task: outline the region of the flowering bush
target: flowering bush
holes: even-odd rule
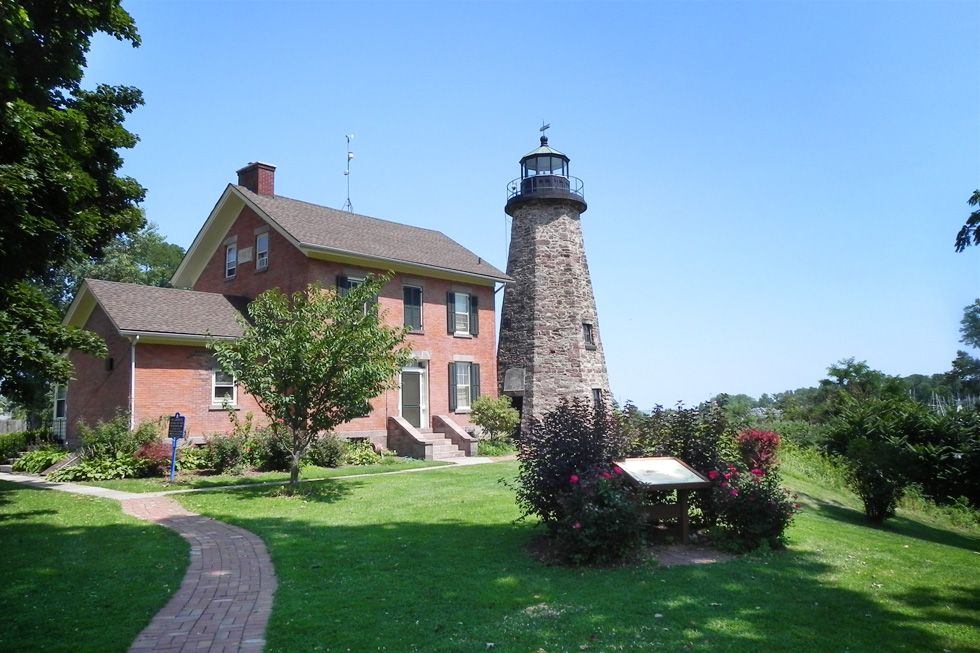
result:
[[[751,468],[768,472],[775,469],[778,464],[776,455],[780,442],[780,437],[776,432],[760,430],[748,430],[742,432],[737,436],[736,441],[743,463]]]
[[[595,408],[591,402],[575,399],[571,401],[564,400],[541,420],[535,420],[528,432],[523,434],[518,443],[519,468],[516,487],[516,497],[523,517],[537,516],[552,533],[558,528],[564,513],[559,498],[571,488],[570,478],[581,475],[584,471],[603,465],[611,465],[612,461],[622,455],[623,450],[612,420],[603,408]]]
[[[712,482],[713,501],[718,512],[718,522],[715,533],[719,542],[729,548],[741,551],[754,549],[765,543],[774,548],[785,547],[785,531],[799,507],[788,492],[779,485],[779,477],[775,470],[767,471],[759,467],[746,468],[732,463],[708,472],[708,477]]]
[[[565,560],[576,564],[591,563],[604,563],[620,559],[642,543],[643,528],[638,509],[638,502],[634,488],[625,482],[622,469],[617,466],[599,465],[568,477],[568,489],[560,494],[557,499],[561,515],[554,533],[559,555]]]

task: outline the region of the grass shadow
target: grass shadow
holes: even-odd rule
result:
[[[235,519],[235,523],[261,535],[269,545],[281,583],[268,636],[268,651],[298,650],[314,638],[329,641],[339,649],[426,651],[486,650],[489,642],[493,651],[637,650],[649,647],[667,650],[786,651],[812,650],[813,642],[825,642],[828,650],[941,650],[946,643],[922,626],[922,618],[911,618],[869,598],[867,594],[838,587],[824,579],[835,571],[811,554],[788,551],[712,565],[664,568],[651,564],[618,568],[566,568],[543,565],[525,550],[537,528],[515,524],[479,525],[455,519],[425,523],[402,522],[357,526],[332,526],[285,518]],[[827,635],[830,622],[836,635]]]
[[[968,536],[951,531],[933,527],[918,521],[899,516],[888,519],[882,525],[876,525],[867,520],[863,512],[840,504],[826,502],[808,496],[808,501],[814,506],[819,513],[837,521],[876,530],[888,532],[947,546],[955,547],[969,551],[980,551],[980,538]]]
[[[0,548],[4,553],[4,582],[0,584],[0,611],[5,617],[0,633],[0,651],[102,652],[127,650],[142,629],[178,588],[189,561],[188,546],[176,533],[123,515],[117,502],[75,495],[12,483],[0,483]]]

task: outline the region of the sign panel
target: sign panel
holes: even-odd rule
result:
[[[710,486],[710,481],[688,466],[681,460],[671,457],[654,457],[650,458],[631,458],[618,463],[625,473],[638,483],[648,489],[656,489],[665,490],[706,487]]]
[[[168,437],[175,439],[183,438],[185,431],[185,417],[178,412],[173,416],[169,418],[169,422]]]

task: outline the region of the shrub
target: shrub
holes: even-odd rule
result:
[[[643,541],[643,523],[640,517],[638,499],[635,489],[627,483],[620,468],[613,465],[599,465],[585,470],[568,478],[568,489],[557,496],[560,515],[554,534],[558,554],[566,561],[576,564],[613,562],[621,559],[637,548]]]
[[[188,446],[179,447],[177,451],[178,458],[177,463],[177,468],[181,470],[196,470],[208,468],[208,460],[206,448],[187,445]]]
[[[246,447],[251,441],[254,453],[250,462],[260,469],[266,471],[289,471],[292,461],[292,442],[289,433],[283,429],[270,426],[255,430],[254,435],[245,443]]]
[[[738,551],[749,551],[765,544],[772,548],[781,548],[785,546],[785,532],[799,506],[793,502],[790,494],[779,485],[779,477],[774,468],[769,471],[759,467],[746,468],[735,464],[730,464],[708,472],[708,478],[713,482],[712,493],[715,506],[718,512],[718,522],[714,532],[715,539],[725,547]]]
[[[747,430],[739,434],[736,440],[742,462],[751,469],[759,468],[764,472],[773,471],[778,464],[776,454],[780,444],[780,437],[776,432],[760,430]]]
[[[255,456],[255,443],[251,440],[242,436],[233,434],[228,435],[219,433],[211,435],[206,444],[206,454],[209,467],[220,473],[228,472],[237,474],[252,466]]]
[[[482,396],[472,403],[470,418],[472,422],[481,428],[487,435],[490,440],[507,439],[513,434],[520,424],[520,413],[511,404],[511,397],[504,395],[495,398],[488,396]]]
[[[118,453],[113,456],[85,460],[74,466],[62,469],[48,477],[52,480],[61,481],[96,481],[138,477],[144,473],[144,466],[131,454]]]
[[[338,467],[342,462],[344,450],[344,441],[332,433],[322,435],[312,442],[306,454],[306,461],[310,464],[322,467]]]
[[[172,446],[172,441],[166,441],[158,439],[153,442],[147,443],[141,446],[134,455],[141,467],[139,471],[139,476],[160,476],[168,474],[171,466]]]
[[[862,500],[867,518],[872,522],[879,524],[889,517],[893,516],[898,501],[901,497],[908,482],[903,470],[907,464],[907,455],[898,447],[891,443],[863,438],[852,439],[845,454],[848,461],[848,484]]]
[[[79,422],[78,426],[82,449],[82,456],[86,459],[115,458],[120,454],[134,455],[143,445],[159,440],[163,434],[160,421],[144,421],[134,430],[130,430],[128,414],[120,413],[110,420],[98,422],[95,427],[89,427],[83,422]]]
[[[13,466],[14,471],[24,472],[34,474],[42,472],[66,457],[67,453],[62,449],[57,447],[45,446],[25,453]]]
[[[515,489],[517,501],[523,517],[537,516],[552,533],[558,529],[564,515],[560,498],[571,489],[570,478],[601,466],[607,466],[623,454],[625,447],[613,422],[602,407],[596,408],[589,402],[577,398],[571,401],[563,399],[554,410],[546,414],[542,420],[535,419],[527,433],[522,434],[518,446],[519,470]]]
[[[343,465],[368,465],[382,462],[382,456],[376,452],[370,442],[364,441],[353,442],[352,440],[345,443],[342,458]]]
[[[515,453],[516,449],[513,443],[508,440],[491,440],[480,440],[478,443],[478,451],[480,456],[503,456]]]
[[[0,462],[5,462],[27,448],[29,434],[25,431],[0,434]]]

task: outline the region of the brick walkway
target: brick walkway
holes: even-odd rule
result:
[[[130,653],[186,653],[192,651],[200,653],[259,653],[264,647],[264,636],[277,583],[273,566],[263,543],[259,537],[243,529],[189,512],[173,500],[165,497],[138,497],[121,500],[124,512],[175,530],[191,544],[191,563],[179,590],[143,631],[129,649]]]

